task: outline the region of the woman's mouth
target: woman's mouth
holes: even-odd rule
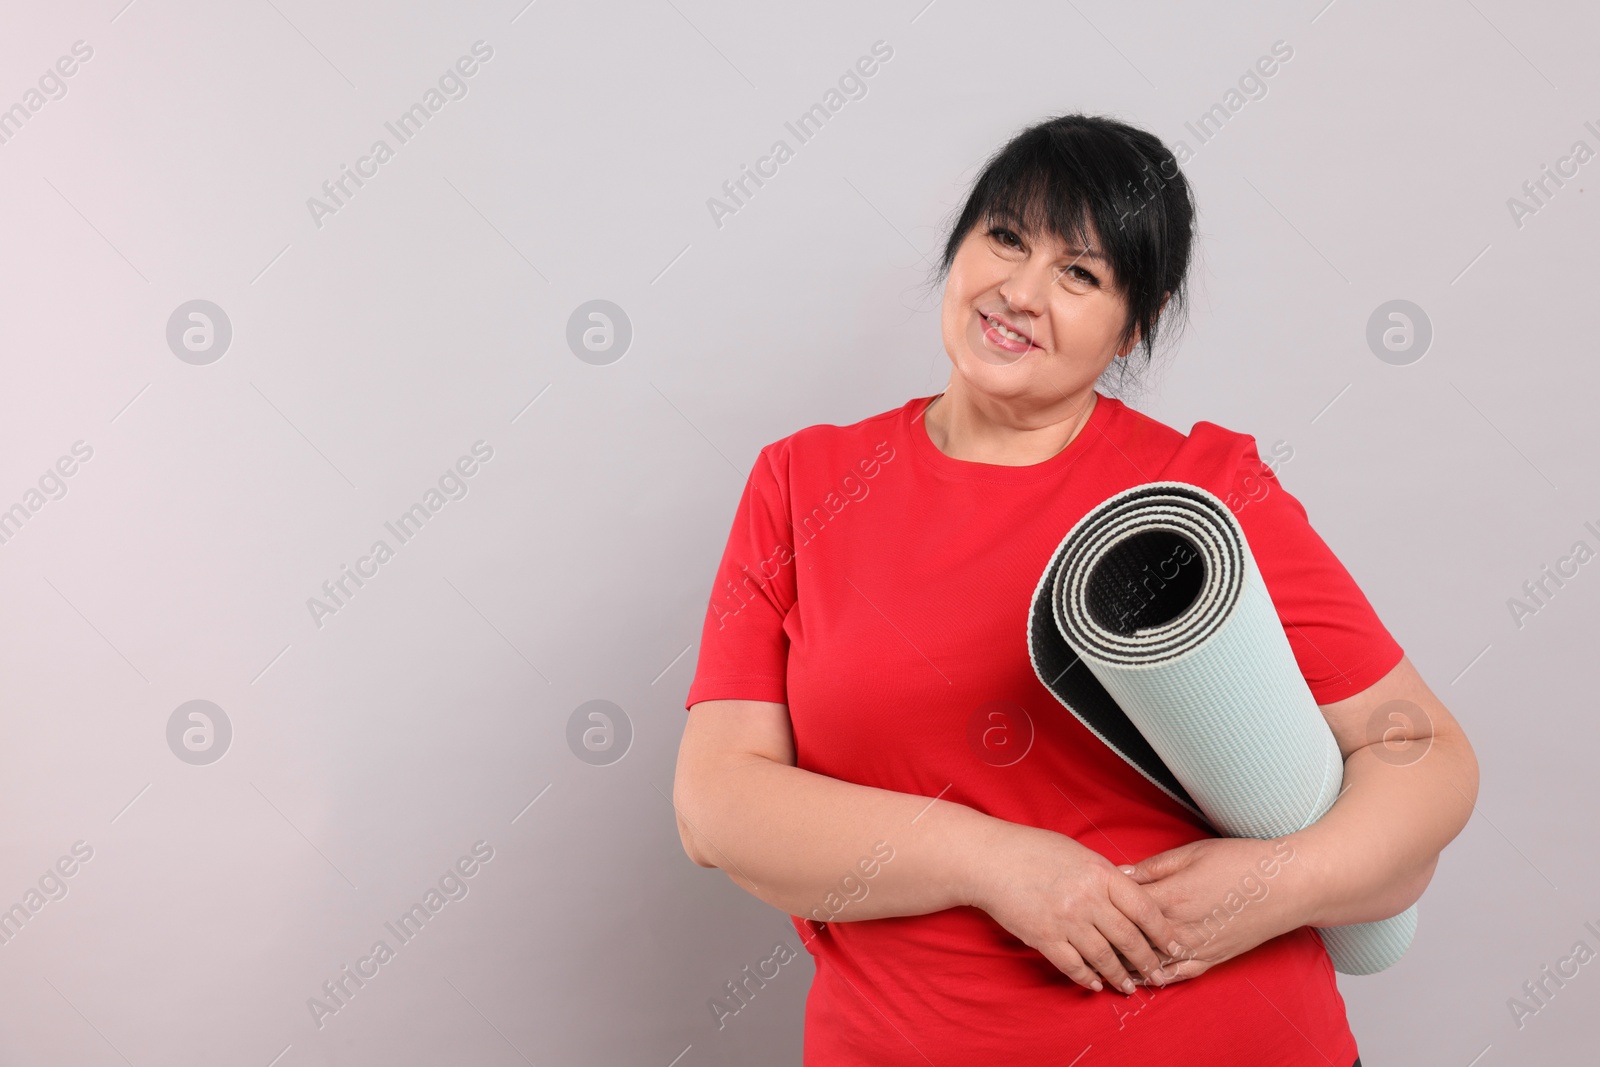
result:
[[[1003,351],[1014,354],[1022,354],[1037,346],[1026,336],[1011,329],[998,320],[979,313],[980,320],[984,327],[982,333],[984,340],[989,344]]]

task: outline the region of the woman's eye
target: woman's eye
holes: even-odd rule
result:
[[[1070,275],[1075,279],[1090,285],[1098,285],[1098,280],[1093,273],[1079,266],[1074,265],[1063,272]]]
[[[1021,243],[1020,238],[1012,231],[1003,227],[991,227],[988,231],[988,236],[1007,247],[1014,248],[1020,247]]]

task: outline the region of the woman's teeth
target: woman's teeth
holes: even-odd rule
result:
[[[1024,343],[1031,343],[1028,338],[1008,328],[996,320],[988,319],[988,324],[1002,336],[1014,341]]]

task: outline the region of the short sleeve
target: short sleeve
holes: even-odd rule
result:
[[[1310,524],[1305,507],[1281,485],[1272,467],[1261,461],[1253,438],[1241,434],[1230,486],[1221,496],[1239,520],[1306,683],[1319,704],[1327,704],[1358,694],[1382,678],[1402,659],[1403,651],[1346,568]]]
[[[773,454],[776,446],[768,445],[760,452],[745,485],[714,582],[704,623],[695,674],[688,692],[685,708],[704,700],[740,699],[787,703],[786,685],[789,638],[783,623],[796,602],[796,580],[788,493]]]

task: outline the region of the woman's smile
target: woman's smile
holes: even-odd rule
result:
[[[1031,334],[1016,328],[1017,324],[1009,324],[1008,321],[998,316],[992,316],[977,312],[979,318],[983,325],[982,336],[985,342],[996,348],[1009,353],[1019,355],[1040,347],[1032,342]]]

